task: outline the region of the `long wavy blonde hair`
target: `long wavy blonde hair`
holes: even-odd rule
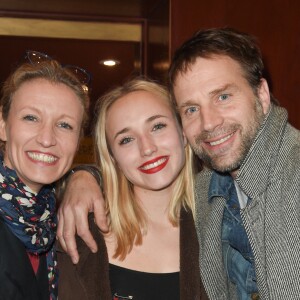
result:
[[[97,120],[95,128],[96,156],[103,178],[103,190],[107,203],[107,212],[110,223],[110,231],[116,236],[117,245],[114,257],[119,257],[122,261],[131,250],[134,245],[141,245],[143,236],[147,231],[147,219],[143,210],[135,198],[132,185],[118,167],[112,156],[109,145],[107,140],[106,129],[107,114],[112,104],[122,97],[130,93],[137,91],[145,91],[158,96],[163,101],[167,102],[174,113],[174,117],[179,123],[179,118],[174,108],[168,92],[166,88],[152,81],[138,78],[130,81],[121,86],[114,89],[102,96],[98,101],[97,116]],[[169,204],[168,217],[171,223],[175,226],[179,226],[180,211],[182,208],[187,209],[191,209],[194,214],[193,152],[188,144],[185,148],[186,162],[175,182],[170,203]]]

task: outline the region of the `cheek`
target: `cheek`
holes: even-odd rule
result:
[[[187,118],[183,118],[182,120],[182,124],[183,130],[185,133],[186,134],[193,131],[197,128],[201,129],[200,128],[201,124],[200,121],[200,117],[192,116],[194,117]]]
[[[31,139],[31,134],[28,130],[28,132],[20,130],[14,130],[14,128],[9,128],[6,132],[6,149],[9,149],[9,151],[16,151],[17,149],[18,148],[27,143],[27,141],[30,141]]]
[[[187,125],[183,125],[183,127],[184,133],[188,143],[192,144],[195,138],[195,136],[199,135],[201,133],[196,131],[196,127],[191,124],[185,124]]]
[[[128,164],[129,166],[131,159],[132,161],[132,153],[131,153],[128,151],[119,151],[111,147],[112,157],[116,165],[121,171],[125,173],[128,168]],[[127,159],[124,159],[125,158]]]
[[[117,160],[115,157],[116,165],[119,169],[125,176],[127,178],[131,181],[131,176],[133,166],[134,167],[132,163],[130,162],[130,158],[128,159],[121,159]]]
[[[169,136],[169,139],[166,138],[164,141],[165,144],[164,145],[165,147],[174,151],[173,153],[176,155],[180,164],[184,164],[185,162],[185,139],[183,136],[179,135],[172,135],[174,136]]]
[[[183,167],[186,161],[185,151],[184,148],[182,150],[178,152],[178,157],[180,169]]]
[[[255,110],[253,106],[246,106],[243,111],[236,111],[236,112],[231,119],[236,120],[236,123],[238,123],[242,124],[243,127],[248,124],[251,119],[253,119],[255,112]]]
[[[186,144],[184,141],[182,141],[181,150],[179,154],[181,158],[182,164],[185,164],[186,158],[186,154],[185,150]]]
[[[139,153],[135,147],[128,147],[127,149],[123,148],[119,151],[112,152],[113,154],[114,159],[117,166],[125,176],[130,182],[134,182],[136,177],[136,173],[137,169],[141,163]]]
[[[80,143],[79,136],[77,135],[75,136],[73,136],[66,139],[67,138],[62,138],[60,139],[60,143],[62,151],[67,150],[65,151],[69,153],[67,154],[74,156],[78,150],[79,148],[79,141]],[[67,156],[66,158],[68,158]]]

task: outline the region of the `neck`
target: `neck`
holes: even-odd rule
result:
[[[238,168],[237,170],[230,172],[231,177],[234,179],[236,178],[238,172]]]
[[[150,222],[150,220],[162,222],[168,221],[168,206],[170,202],[171,198],[171,192],[172,188],[162,189],[164,190],[154,191],[137,188],[135,187],[134,191],[136,199],[140,202],[142,207],[146,214]]]

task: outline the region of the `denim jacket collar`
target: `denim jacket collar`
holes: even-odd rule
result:
[[[212,201],[214,197],[222,197],[226,199],[227,201],[229,198],[229,192],[233,184],[234,184],[233,179],[229,173],[221,173],[214,171],[213,171],[210,183],[208,194],[208,201],[210,202]]]

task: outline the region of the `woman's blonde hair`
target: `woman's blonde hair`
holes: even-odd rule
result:
[[[147,229],[147,219],[141,207],[135,199],[133,192],[133,187],[123,173],[117,166],[112,156],[109,145],[107,141],[106,128],[107,114],[112,104],[122,97],[130,93],[137,91],[145,91],[156,95],[168,104],[174,113],[174,118],[179,122],[178,116],[174,108],[168,92],[166,88],[152,81],[138,78],[130,81],[121,86],[114,89],[107,93],[98,100],[97,120],[95,128],[96,158],[101,170],[103,182],[103,190],[107,203],[107,210],[110,223],[110,229],[116,237],[117,243],[116,251],[113,257],[118,257],[122,260],[129,253],[134,245],[138,245],[142,243],[142,237]],[[194,213],[194,209],[193,158],[193,153],[189,145],[185,146],[186,162],[175,182],[171,200],[169,206],[168,216],[171,223],[176,227],[179,223],[180,211],[182,207],[191,209]]]

